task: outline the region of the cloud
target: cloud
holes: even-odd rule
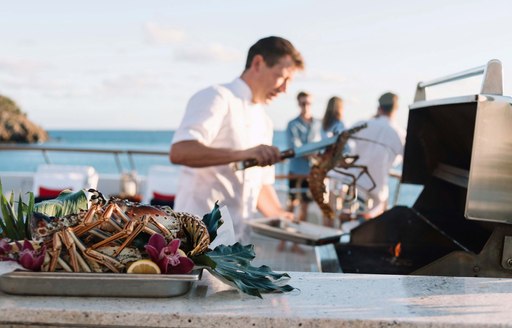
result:
[[[157,80],[155,77],[145,74],[139,75],[120,75],[115,77],[109,78],[104,79],[101,84],[99,92],[109,94],[139,93],[158,88],[161,84]]]
[[[344,83],[348,80],[345,77],[339,74],[331,72],[328,72],[313,70],[309,71],[307,71],[302,75],[302,79],[310,82],[333,83]]]
[[[49,65],[45,63],[38,61],[26,59],[18,59],[0,58],[0,70],[9,73],[13,75],[30,75],[41,71],[49,67]]]
[[[151,44],[158,44],[156,45],[165,44],[172,44],[179,43],[185,40],[185,32],[179,29],[174,28],[166,26],[162,26],[152,22],[147,22],[144,27],[146,40]]]
[[[199,46],[183,47],[176,50],[175,55],[175,59],[183,61],[196,62],[231,62],[238,61],[243,58],[243,57],[240,51],[227,47],[217,43],[215,43],[208,46]]]
[[[0,87],[15,90],[45,91],[56,90],[62,89],[67,87],[67,82],[57,79],[45,78],[45,79],[25,77],[26,76],[3,76],[0,80]]]

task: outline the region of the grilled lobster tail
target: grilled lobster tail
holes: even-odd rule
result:
[[[319,206],[323,214],[328,218],[332,220],[335,218],[335,213],[324,196],[326,193],[325,179],[329,171],[335,168],[340,167],[346,169],[352,167],[354,161],[347,161],[348,158],[354,159],[354,156],[345,156],[343,152],[348,141],[352,135],[367,127],[367,124],[363,124],[344,131],[339,135],[337,142],[330,146],[317,158],[316,162],[311,169],[308,179],[309,184],[309,188],[312,194],[313,198]]]

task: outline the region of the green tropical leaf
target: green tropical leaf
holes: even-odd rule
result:
[[[201,255],[190,257],[190,258],[194,263],[197,266],[209,268],[214,269],[216,268],[216,264],[209,256],[205,254],[201,254]]]
[[[7,232],[6,231],[6,227],[3,221],[3,219],[0,219],[0,230],[1,228],[0,234],[0,238],[2,238],[6,237]]]
[[[203,221],[205,224],[208,230],[210,237],[210,242],[212,242],[216,237],[218,228],[223,224],[223,220],[221,218],[221,213],[219,209],[218,202],[216,202],[211,212],[203,216]]]
[[[23,201],[22,200],[21,194],[19,194],[18,202],[18,206],[17,217],[16,227],[18,234],[21,238],[19,239],[26,239],[26,235],[25,233],[26,229],[24,217]]]
[[[14,199],[14,194],[12,191],[8,200],[4,195],[1,180],[0,182],[0,211],[2,215],[0,219],[0,228],[2,229],[1,236],[14,240],[20,240],[28,238],[30,236],[28,224],[28,217],[31,216],[33,204],[33,194],[29,192],[29,206],[22,201],[21,195],[19,195],[18,206],[15,206]],[[30,205],[31,202],[32,208]]]
[[[70,214],[75,214],[80,212],[80,210],[88,210],[88,202],[87,197],[83,189],[74,193],[68,190],[64,190],[66,191],[61,192],[57,198],[49,200],[43,201],[34,205],[34,211],[40,213],[50,216],[61,217]]]
[[[26,210],[27,216],[26,214],[25,228],[25,232],[28,240],[29,239],[30,241],[31,237],[31,230],[30,228],[32,215],[34,208],[34,201],[35,203],[34,194],[31,192],[29,192],[29,202]]]
[[[10,211],[11,207],[6,197],[2,193],[0,196],[0,206],[2,214],[2,219],[5,225],[5,233],[6,237],[7,237],[14,240],[18,240],[18,236],[17,231],[15,227],[15,217],[12,216]]]
[[[5,205],[6,200],[4,195],[3,193],[3,189],[2,184],[0,179],[0,212],[2,213],[2,217],[0,220],[0,226],[2,229],[2,236],[7,238],[10,234],[11,236],[12,230],[7,226],[8,214]]]
[[[204,255],[208,257],[216,264],[215,268],[207,267],[207,270],[226,283],[237,288],[245,293],[262,298],[261,293],[274,292],[287,292],[295,289],[291,286],[284,283],[291,277],[287,274],[274,272],[267,266],[254,267],[250,265],[250,261],[255,258],[254,245],[248,245],[244,246],[239,243],[229,246],[221,245]]]

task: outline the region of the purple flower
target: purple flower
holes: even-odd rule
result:
[[[12,247],[6,239],[0,239],[0,261],[4,261],[15,260],[10,256],[12,251]]]
[[[180,274],[189,273],[192,269],[194,265],[193,261],[187,257],[180,254],[179,246],[181,242],[179,239],[175,239],[168,243],[168,244],[163,236],[159,234],[155,234],[150,237],[148,244],[145,247],[146,251],[149,255],[152,261],[158,264],[162,273],[171,273]]]
[[[21,245],[16,241],[17,246],[20,250],[19,254],[18,263],[22,265],[25,268],[32,271],[40,271],[42,265],[44,261],[46,248],[45,246],[41,247],[37,252],[32,245],[28,240],[24,240],[23,245]]]

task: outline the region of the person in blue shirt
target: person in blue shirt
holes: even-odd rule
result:
[[[343,121],[343,100],[338,97],[333,97],[329,99],[325,113],[322,122],[322,138],[331,137],[342,132],[345,128]]]
[[[300,112],[299,116],[289,122],[286,130],[287,142],[289,148],[296,148],[312,142],[316,142],[321,140],[321,121],[312,116],[311,106],[312,96],[305,92],[300,92],[297,97]],[[310,156],[289,159],[289,175],[290,173],[289,186],[290,189],[289,196],[290,201],[288,210],[293,211],[296,206],[300,205],[297,217],[297,221],[304,221],[307,215],[308,205],[312,200],[309,194],[307,177],[310,171],[311,165]],[[301,252],[297,245],[293,245],[292,251]],[[284,250],[285,244],[281,243],[279,250]]]

